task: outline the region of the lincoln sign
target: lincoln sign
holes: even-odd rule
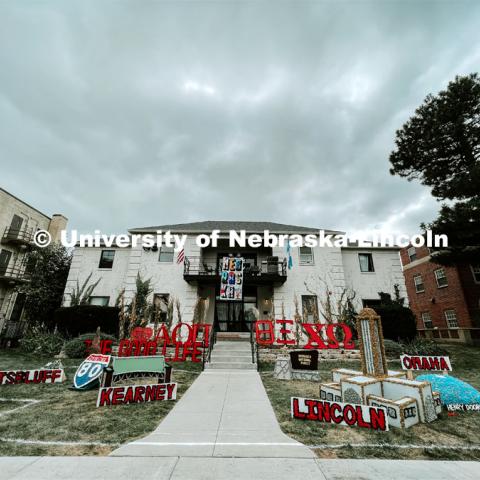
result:
[[[377,407],[338,402],[334,402],[311,399],[307,399],[296,397],[291,397],[291,417],[297,419],[315,421],[340,425],[355,426],[368,429],[382,431],[388,431],[388,426],[386,409],[382,407]]]

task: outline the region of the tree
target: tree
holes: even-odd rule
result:
[[[36,264],[32,271],[30,282],[18,287],[17,291],[26,295],[25,306],[25,317],[30,326],[40,325],[53,326],[53,312],[61,306],[65,287],[71,262],[71,255],[65,247],[57,244],[53,244],[47,247],[35,250],[29,253],[29,262]]]
[[[95,283],[88,285],[93,273],[92,271],[87,277],[81,287],[77,278],[75,289],[72,289],[72,292],[69,294],[71,298],[70,306],[85,305],[89,303],[89,299],[91,295],[101,279],[100,277]]]
[[[462,77],[457,76],[454,81],[450,82],[446,90],[439,92],[436,96],[428,95],[422,104],[396,134],[396,148],[390,155],[391,168],[389,173],[405,177],[409,180],[418,179],[423,184],[432,188],[432,193],[437,199],[456,201],[457,203],[443,206],[439,217],[427,227],[449,234],[449,248],[434,259],[443,263],[451,262],[458,258],[472,261],[479,258],[479,248],[473,248],[478,243],[480,187],[480,79],[477,73]]]

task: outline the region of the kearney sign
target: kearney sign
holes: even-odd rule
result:
[[[116,405],[157,401],[172,400],[176,399],[177,383],[167,383],[165,384],[159,384],[137,385],[100,388],[97,403],[97,407],[103,406]]]

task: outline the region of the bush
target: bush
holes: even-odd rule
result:
[[[61,335],[36,329],[31,330],[19,341],[21,350],[26,353],[37,353],[50,356],[58,354],[61,350],[65,340]]]
[[[395,357],[397,358],[404,353],[404,349],[403,344],[394,341],[392,340],[386,339],[384,340],[385,352],[388,357]]]
[[[417,337],[409,342],[408,342],[403,345],[403,353],[411,355],[448,355],[448,351],[442,346],[438,344],[433,340]]]
[[[400,340],[409,341],[413,340],[417,334],[415,317],[412,311],[408,308],[395,303],[385,304],[374,307],[377,314],[381,316],[382,327],[384,338],[396,341]]]
[[[63,307],[55,311],[54,318],[58,331],[73,338],[88,332],[96,331],[97,327],[100,327],[101,331],[113,335],[117,335],[119,326],[119,308],[115,307],[100,306],[94,305],[80,305],[71,307]]]
[[[93,340],[97,334],[94,333],[87,333],[69,341],[65,345],[64,350],[66,355],[70,358],[85,358],[88,354],[86,347],[85,340]],[[110,335],[101,333],[100,336],[101,340],[109,340],[116,341],[116,338]]]

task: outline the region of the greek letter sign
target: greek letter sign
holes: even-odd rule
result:
[[[77,389],[84,389],[92,387],[95,382],[98,381],[102,374],[104,369],[110,364],[111,355],[91,354],[80,365],[77,370],[74,377],[74,387]]]

